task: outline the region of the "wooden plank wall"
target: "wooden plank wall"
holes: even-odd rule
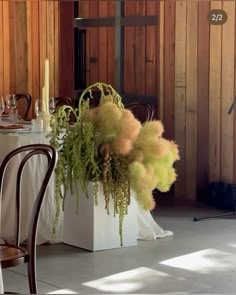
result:
[[[170,0],[162,2],[167,13],[163,17],[174,13],[175,19],[171,24],[161,19],[164,28],[161,32],[160,41],[164,48],[161,52],[160,76],[164,75],[164,79],[160,81],[163,92],[162,105],[163,121],[168,129],[167,134],[171,134],[180,146],[181,160],[176,166],[179,176],[175,188],[175,196],[195,199],[198,192],[205,188],[210,181],[222,181],[231,183],[236,180],[235,176],[236,150],[236,138],[235,111],[229,116],[227,112],[234,98],[236,86],[235,81],[235,58],[236,54],[235,41],[235,12],[235,1],[192,1],[184,0],[174,1]],[[207,18],[210,9],[224,9],[228,15],[228,21],[222,26],[209,25]],[[167,120],[164,115],[173,114],[173,104],[174,106],[174,124]],[[173,36],[171,32],[174,32],[175,45],[173,50]],[[172,90],[175,95],[169,95]],[[174,125],[174,135],[172,130]]]
[[[236,181],[236,119],[234,113],[228,116],[227,111],[236,93],[236,87],[235,62],[236,58],[235,41],[235,1],[207,0],[176,0],[144,1],[130,0],[125,2],[125,15],[158,15],[158,27],[125,27],[124,61],[125,65],[124,77],[125,85],[125,92],[129,94],[153,95],[158,97],[158,110],[159,118],[163,121],[165,129],[165,136],[170,139],[175,139],[180,148],[181,160],[175,165],[179,176],[175,186],[175,196],[184,198],[195,199],[198,192],[205,188],[210,181],[224,181],[231,182]],[[89,51],[87,57],[87,83],[90,84],[98,80],[103,80],[114,85],[114,28],[88,29],[87,47]],[[114,15],[114,5],[113,1],[106,2],[94,0],[81,1],[80,15],[85,17]],[[228,22],[222,26],[209,25],[207,17],[210,9],[222,9],[228,13]]]
[[[57,1],[36,1],[0,1],[0,92],[0,96],[5,96],[11,93],[20,93],[24,92],[32,94],[33,100],[41,97],[41,90],[44,83],[44,61],[47,56],[50,62],[50,96],[58,96],[58,58],[59,42],[58,19],[59,9]],[[34,115],[32,107],[30,116]]]
[[[130,27],[125,29],[124,59],[125,63],[125,93],[132,94],[157,96],[159,117],[164,123],[166,137],[176,140],[180,147],[181,159],[177,164],[178,180],[175,186],[175,196],[195,199],[197,192],[206,187],[209,181],[217,181],[236,182],[236,108],[230,116],[227,111],[236,93],[236,35],[235,24],[236,6],[235,1],[207,0],[159,0],[127,0],[125,4],[125,15],[158,15],[158,26],[144,27]],[[51,63],[50,80],[51,78],[50,95],[57,95],[59,91],[59,79],[63,79],[63,73],[59,75],[59,43],[64,51],[73,56],[73,48],[62,43],[62,35],[59,42],[60,14],[60,4],[56,1],[34,1],[0,1],[0,96],[16,92],[31,92],[34,99],[41,97],[40,92],[43,84],[44,62],[47,55]],[[87,55],[86,59],[87,85],[100,80],[114,85],[115,78],[114,67],[115,61],[114,28],[92,28],[87,30]],[[105,1],[91,0],[79,2],[79,16],[114,16],[115,1]],[[222,26],[209,25],[207,18],[209,9],[222,9],[228,13],[228,21]]]

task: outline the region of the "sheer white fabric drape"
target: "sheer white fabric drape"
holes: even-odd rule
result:
[[[154,219],[149,211],[146,211],[138,207],[137,217],[138,227],[138,231],[137,238],[141,240],[154,240],[160,238],[164,238],[173,235],[173,232],[164,230],[158,225]]]

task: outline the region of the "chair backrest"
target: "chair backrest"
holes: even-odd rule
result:
[[[59,107],[64,105],[73,106],[73,102],[72,98],[68,97],[61,96],[59,97],[54,97],[55,105],[56,110]]]
[[[130,110],[138,120],[142,123],[153,120],[154,118],[155,113],[155,109],[153,105],[139,102],[133,102],[125,105],[125,108]]]
[[[32,102],[32,98],[30,94],[24,93],[18,93],[20,94],[16,94],[16,101],[23,100],[24,100],[24,101],[26,105],[24,109],[24,112],[22,114],[22,118],[25,119],[26,119],[29,113],[30,107]]]
[[[101,95],[100,91],[92,91],[91,94],[88,90],[88,93],[87,91],[83,97],[85,100],[89,99],[89,102],[90,108],[94,108],[98,106],[100,101]],[[79,102],[81,95],[83,92],[83,90],[80,90],[78,93],[78,97],[75,101],[75,107],[78,107],[79,106]]]
[[[20,157],[20,161],[18,167],[16,171],[16,234],[16,241],[15,245],[19,247],[20,243],[21,205],[21,185],[22,173],[24,170],[25,164],[34,156],[43,155],[47,160],[47,165],[45,165],[45,173],[42,179],[34,205],[31,213],[30,218],[28,233],[28,243],[29,251],[35,249],[37,229],[40,210],[45,193],[46,189],[52,174],[56,163],[57,157],[57,153],[54,148],[46,144],[33,144],[20,147],[14,150],[7,155],[2,162],[0,169],[0,195],[2,194],[2,190],[4,179],[4,174],[9,163],[12,159],[16,157]],[[39,166],[42,165],[40,160]],[[40,166],[40,171],[42,168]]]

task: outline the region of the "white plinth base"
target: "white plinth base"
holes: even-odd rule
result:
[[[89,184],[88,190],[89,198],[86,198],[83,192],[79,190],[79,214],[76,213],[77,203],[77,199],[76,195],[69,195],[66,197],[64,209],[64,226],[63,243],[92,251],[96,251],[117,248],[121,247],[120,243],[119,226],[119,216],[114,217],[113,212],[113,199],[110,203],[110,215],[108,215],[105,209],[105,203],[101,185],[99,185],[98,200],[98,206],[94,205],[94,200],[92,184]],[[135,200],[131,197],[131,203],[128,208],[128,215],[125,216],[123,224],[123,247],[137,245],[137,205]]]

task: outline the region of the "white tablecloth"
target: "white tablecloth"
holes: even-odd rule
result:
[[[27,164],[23,173],[22,194],[22,208],[21,241],[24,241],[27,237],[28,231],[27,233],[30,216],[30,209],[33,205],[36,198],[40,182],[40,180],[44,174],[46,161],[43,156],[37,156],[31,159],[29,164]],[[15,218],[14,220],[15,212],[15,189],[16,165],[20,160],[19,156],[14,162],[10,163],[9,168],[6,172],[2,194],[2,222],[1,235],[7,242],[11,242],[14,236]],[[54,190],[54,176],[52,176],[46,192],[42,206],[41,214],[39,223],[37,244],[41,244],[48,241],[53,242],[61,241],[62,237],[62,219],[60,219],[58,226],[58,231],[57,235],[53,235],[52,226],[55,215]],[[31,144],[39,144],[48,143],[45,133],[5,134],[0,134],[0,163],[7,154],[14,149],[21,146]]]
[[[3,282],[2,277],[1,264],[0,266],[0,294],[4,294]]]

